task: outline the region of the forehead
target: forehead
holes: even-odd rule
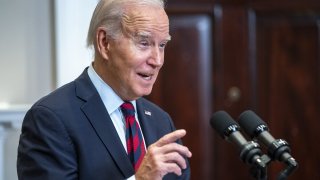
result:
[[[125,32],[132,34],[139,34],[143,33],[153,35],[160,36],[164,38],[169,38],[169,22],[168,17],[163,8],[152,6],[140,5],[138,6],[131,6],[127,8],[123,16],[122,21],[122,25],[124,29]]]

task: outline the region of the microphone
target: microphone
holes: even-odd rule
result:
[[[289,167],[283,172],[282,172],[280,176],[286,177],[288,175],[298,166],[298,164],[294,158],[290,155],[291,151],[289,145],[285,140],[281,139],[274,139],[274,137],[269,133],[269,129],[266,123],[257,115],[252,111],[248,110],[244,112],[239,116],[239,123],[246,133],[253,138],[258,139],[258,141],[260,141],[267,147],[268,153],[272,160],[278,160],[278,161],[286,163]]]
[[[217,111],[217,112],[213,114],[210,120],[210,123],[213,129],[215,129],[221,137],[229,141],[234,143],[240,150],[240,157],[242,161],[248,164],[257,166],[260,169],[264,169],[266,168],[266,164],[260,157],[262,153],[261,152],[259,144],[253,141],[249,141],[249,142],[244,138],[240,131],[240,126],[233,120],[231,116],[224,111]]]

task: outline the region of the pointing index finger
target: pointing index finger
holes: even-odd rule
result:
[[[183,129],[179,129],[181,130],[176,130],[168,134],[167,134],[157,141],[156,145],[160,147],[170,143],[172,143],[185,136],[186,135],[186,131]]]

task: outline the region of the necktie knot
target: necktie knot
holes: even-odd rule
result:
[[[133,105],[129,102],[127,102],[123,103],[120,107],[121,107],[121,110],[123,114],[125,117],[130,116],[134,116],[135,114],[135,110]]]

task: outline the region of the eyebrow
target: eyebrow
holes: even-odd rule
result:
[[[152,36],[150,32],[142,31],[141,32],[137,32],[135,35],[135,37],[146,38],[146,39],[151,37]],[[170,41],[171,40],[171,36],[169,35],[166,39],[166,41]]]
[[[151,37],[151,33],[150,32],[146,32],[144,31],[142,32],[138,32],[136,33],[136,37],[149,38]]]

